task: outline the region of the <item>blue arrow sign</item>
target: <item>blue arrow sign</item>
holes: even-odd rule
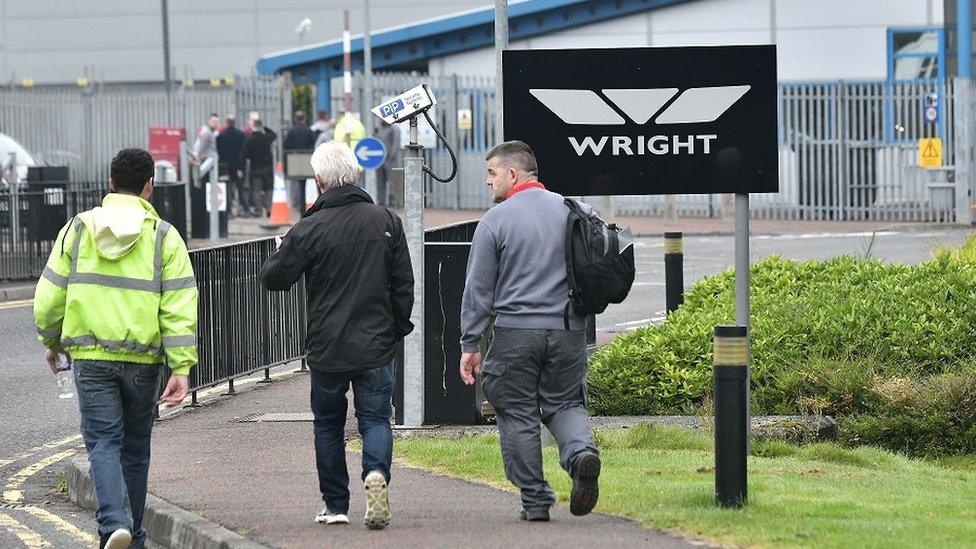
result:
[[[370,137],[366,137],[358,142],[354,150],[359,165],[365,169],[376,169],[383,165],[386,156],[386,151],[382,142],[376,138]]]

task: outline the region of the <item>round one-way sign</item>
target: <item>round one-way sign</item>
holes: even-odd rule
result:
[[[376,138],[370,137],[366,137],[358,142],[354,150],[355,155],[360,166],[366,169],[375,169],[381,167],[386,157],[386,151],[382,142]]]

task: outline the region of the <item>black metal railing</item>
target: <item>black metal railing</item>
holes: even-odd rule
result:
[[[42,271],[58,233],[71,217],[100,205],[104,196],[109,192],[108,184],[97,182],[54,183],[45,182],[31,184],[15,189],[0,189],[0,280],[37,278]],[[185,188],[182,184],[156,186],[152,201],[161,217],[175,226],[186,238]]]
[[[18,190],[0,190],[0,279],[16,279],[35,278],[40,275],[59,231],[70,217],[99,205],[106,191],[100,189],[84,188],[68,188],[63,184],[48,186],[42,189]]]
[[[306,310],[304,281],[300,281],[289,292],[269,292],[261,285],[259,273],[264,261],[274,253],[276,245],[273,237],[194,250],[190,253],[199,292],[198,354],[200,363],[191,371],[190,386],[193,391],[229,381],[229,393],[233,393],[233,379],[264,369],[305,358]]]

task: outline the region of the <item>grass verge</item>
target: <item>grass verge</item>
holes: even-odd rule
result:
[[[641,425],[632,429],[599,431],[597,437],[604,465],[601,480],[601,498],[596,511],[627,516],[647,526],[705,538],[724,544],[765,547],[964,547],[976,542],[976,477],[975,462],[936,463],[914,460],[871,447],[849,449],[831,444],[793,445],[777,441],[755,443],[749,463],[749,504],[744,510],[722,510],[715,507],[712,438],[709,434],[680,429]],[[396,440],[395,455],[410,465],[513,489],[504,476],[496,434],[461,439],[407,438]],[[572,482],[559,467],[556,448],[546,448],[544,454],[546,476],[561,501],[567,501]]]

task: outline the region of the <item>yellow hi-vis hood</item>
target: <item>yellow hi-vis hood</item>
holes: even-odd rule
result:
[[[151,365],[166,363],[174,374],[186,375],[197,361],[197,326],[198,292],[190,258],[179,232],[157,215],[152,205],[136,196],[112,193],[105,197],[101,207],[73,218],[59,233],[35,291],[34,309],[39,341],[49,349],[65,348],[74,359],[115,361]]]
[[[142,225],[147,216],[157,217],[155,211],[149,203],[137,196],[113,193],[106,196],[103,201],[103,206],[81,213],[78,217],[87,228],[92,236],[95,247],[101,257],[114,261],[126,255],[136,244],[143,234]]]

